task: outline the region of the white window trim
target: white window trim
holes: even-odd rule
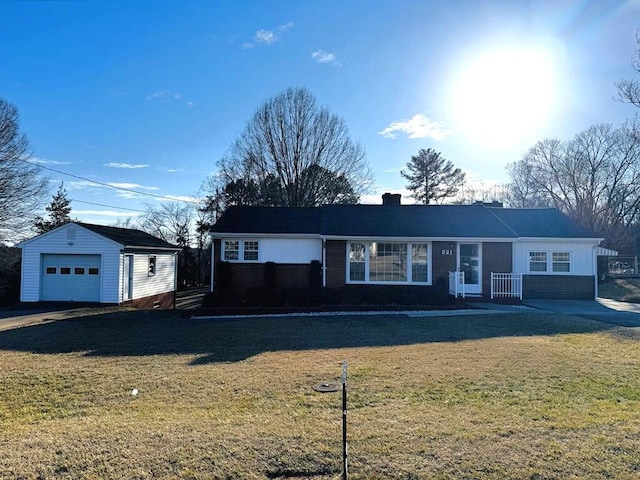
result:
[[[551,250],[545,249],[531,249],[527,251],[527,274],[534,275],[572,275],[574,270],[574,262],[573,260],[574,256],[573,251],[569,250],[555,249]],[[569,253],[569,271],[553,271],[553,253]],[[531,254],[535,252],[543,252],[547,254],[546,265],[546,271],[531,271]]]
[[[148,258],[148,277],[151,277],[156,275],[157,271],[157,256],[155,255],[149,255]],[[151,271],[151,266],[153,263],[153,271]],[[153,261],[152,263],[152,259],[154,259]]]
[[[235,263],[260,263],[261,257],[261,244],[260,240],[256,239],[244,239],[230,238],[226,238],[221,240],[221,260],[226,262]],[[244,260],[245,246],[245,242],[257,243],[258,251],[257,249],[258,258],[254,260]],[[238,242],[238,259],[234,259],[230,260],[225,258],[226,254],[226,242]]]
[[[347,240],[346,245],[346,284],[357,284],[362,285],[366,284],[373,285],[405,285],[428,286],[432,285],[432,242],[428,241],[398,241],[382,239],[378,240]],[[395,243],[407,245],[407,256],[406,269],[407,281],[400,282],[388,281],[369,281],[370,274],[369,267],[369,249],[371,243]],[[413,244],[427,244],[427,282],[412,282],[412,252]],[[365,277],[364,281],[350,279],[350,252],[352,243],[361,243],[365,244]]]

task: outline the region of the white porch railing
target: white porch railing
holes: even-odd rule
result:
[[[464,272],[460,271],[456,271],[452,272],[449,272],[449,294],[454,296],[455,298],[460,297],[465,298],[465,289]]]
[[[497,273],[491,272],[491,299],[498,298],[518,298],[522,301],[522,274],[508,273]]]

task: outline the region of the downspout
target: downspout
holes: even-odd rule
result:
[[[322,287],[326,287],[326,239],[322,237]]]
[[[215,268],[215,240],[213,236],[211,236],[212,245],[211,246],[211,265],[210,286],[210,292],[214,292],[214,286],[215,280],[214,276]]]
[[[593,258],[592,263],[594,271],[594,293],[595,295],[594,300],[597,300],[598,296],[598,280],[599,282],[598,273],[598,261],[597,253],[598,247],[594,246],[592,252],[593,250]]]

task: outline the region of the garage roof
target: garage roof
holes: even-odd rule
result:
[[[137,247],[163,249],[179,250],[181,248],[140,230],[99,225],[85,223],[75,222],[74,223],[95,233],[118,243],[128,248]]]

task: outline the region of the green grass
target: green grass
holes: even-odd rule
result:
[[[340,394],[315,392],[311,387],[318,382],[338,380],[343,358],[349,361],[349,413],[350,479],[519,479],[638,478],[640,470],[640,333],[574,317],[529,314],[419,319],[402,316],[253,319],[226,321],[184,320],[168,311],[107,313],[0,332],[0,478],[41,479],[238,479],[293,478],[333,479],[340,477]],[[129,395],[132,388],[140,390],[138,396]]]

